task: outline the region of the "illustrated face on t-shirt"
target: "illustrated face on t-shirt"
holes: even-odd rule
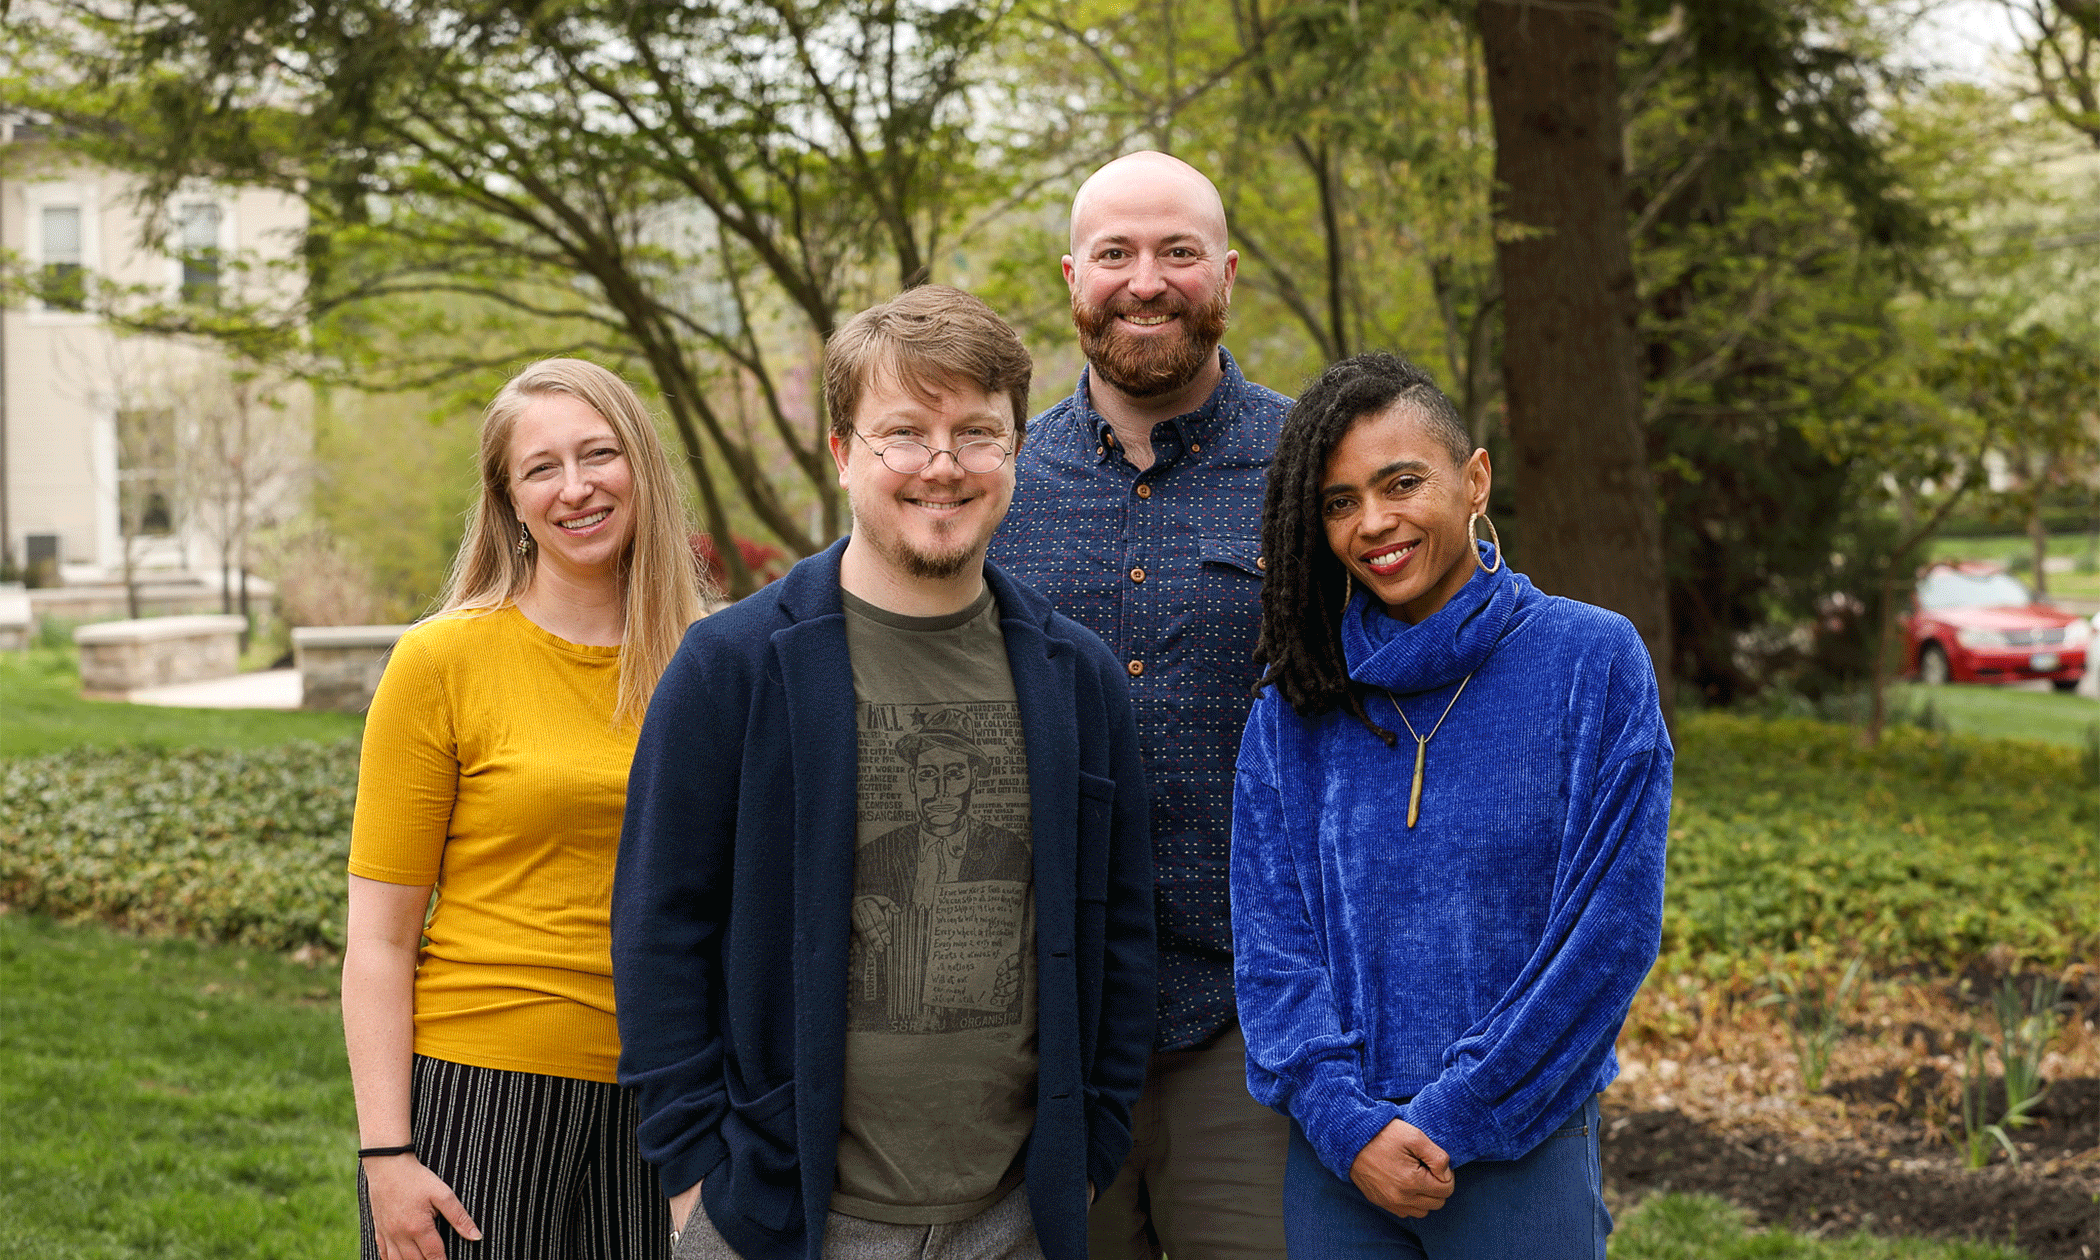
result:
[[[909,787],[915,801],[921,826],[929,835],[946,837],[961,833],[968,816],[976,777],[976,768],[970,755],[959,750],[933,747],[921,752],[909,774]]]

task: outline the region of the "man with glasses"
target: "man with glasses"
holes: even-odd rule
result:
[[[1222,344],[1237,266],[1219,193],[1201,172],[1166,154],[1140,151],[1109,162],[1082,185],[1071,208],[1070,251],[1061,262],[1086,366],[1074,393],[1034,419],[1012,509],[992,545],[992,557],[1110,645],[1129,676],[1151,788],[1159,934],[1160,1021],[1129,1163],[1093,1209],[1092,1256],[1104,1260],[1272,1260],[1285,1254],[1280,1210],[1289,1125],[1250,1097],[1234,997],[1228,873],[1233,772],[1254,685],[1262,574],[1259,537],[1267,468],[1290,399],[1247,380]]]
[[[852,318],[826,346],[831,450],[852,510],[853,534],[758,593],[694,625],[659,686],[637,745],[614,895],[614,970],[622,1039],[621,1081],[637,1092],[640,1144],[670,1197],[675,1257],[1054,1257],[1084,1260],[1088,1200],[1122,1164],[1155,1018],[1150,854],[1143,775],[1123,671],[1097,638],[984,560],[1012,496],[1032,366],[1016,335],[980,301],[956,290],[927,285]]]

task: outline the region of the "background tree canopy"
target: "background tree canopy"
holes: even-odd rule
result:
[[[1861,0],[1630,0],[1573,7],[1508,0],[1014,0],[998,3],[747,0],[734,3],[187,0],[55,0],[9,18],[0,99],[59,122],[67,145],[139,176],[149,205],[194,178],[280,187],[309,205],[297,302],[173,309],[105,290],[101,307],[137,327],[220,338],[326,385],[484,393],[503,371],[544,353],[589,353],[646,384],[675,432],[704,528],[809,554],[844,527],[817,388],[823,338],[846,312],[930,278],[981,291],[1032,337],[1054,393],[1077,366],[1056,267],[1070,192],[1104,158],[1141,146],[1176,151],[1217,179],[1244,262],[1229,343],[1252,377],[1289,392],[1331,360],[1364,349],[1393,349],[1434,367],[1498,469],[1494,514],[1519,566],[1547,589],[1606,604],[1634,618],[1668,676],[1721,703],[1779,682],[1814,691],[1873,673],[1876,637],[1932,529],[1959,514],[2003,513],[2017,528],[2091,495],[2100,310],[2091,217],[2100,27],[2087,0],[2003,0],[2020,21],[2022,78],[1999,90],[1945,81],[1907,63],[1903,12]],[[756,580],[735,548],[723,548],[732,590]]]

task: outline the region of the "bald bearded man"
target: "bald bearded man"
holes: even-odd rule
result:
[[[1061,261],[1086,367],[1072,396],[1031,420],[1012,507],[991,548],[995,559],[1105,640],[1128,674],[1153,796],[1151,820],[1159,935],[1159,1027],[1145,1092],[1134,1115],[1134,1151],[1089,1216],[1092,1260],[1252,1260],[1284,1256],[1281,1203],[1288,1123],[1250,1099],[1233,996],[1228,877],[1233,767],[1254,684],[1262,565],[1258,538],[1268,462],[1290,399],[1246,380],[1222,345],[1238,258],[1228,246],[1223,203],[1210,180],[1180,159],[1142,151],[1109,162],[1082,185],[1072,205],[1070,253]]]

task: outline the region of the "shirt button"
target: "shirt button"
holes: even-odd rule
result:
[[[1145,570],[1141,567],[1134,567],[1130,572],[1129,577],[1135,583],[1142,583],[1145,579]]]
[[[1200,453],[1202,449],[1200,443],[1191,442],[1191,449],[1192,453]]]
[[[1265,572],[1266,568],[1265,557],[1258,556],[1256,559],[1256,566],[1258,570]]]
[[[1136,492],[1137,496],[1142,499],[1149,499],[1153,491],[1148,483],[1137,485]]]
[[[1132,677],[1136,677],[1141,676],[1144,670],[1143,661],[1134,659],[1127,664],[1127,672]]]

